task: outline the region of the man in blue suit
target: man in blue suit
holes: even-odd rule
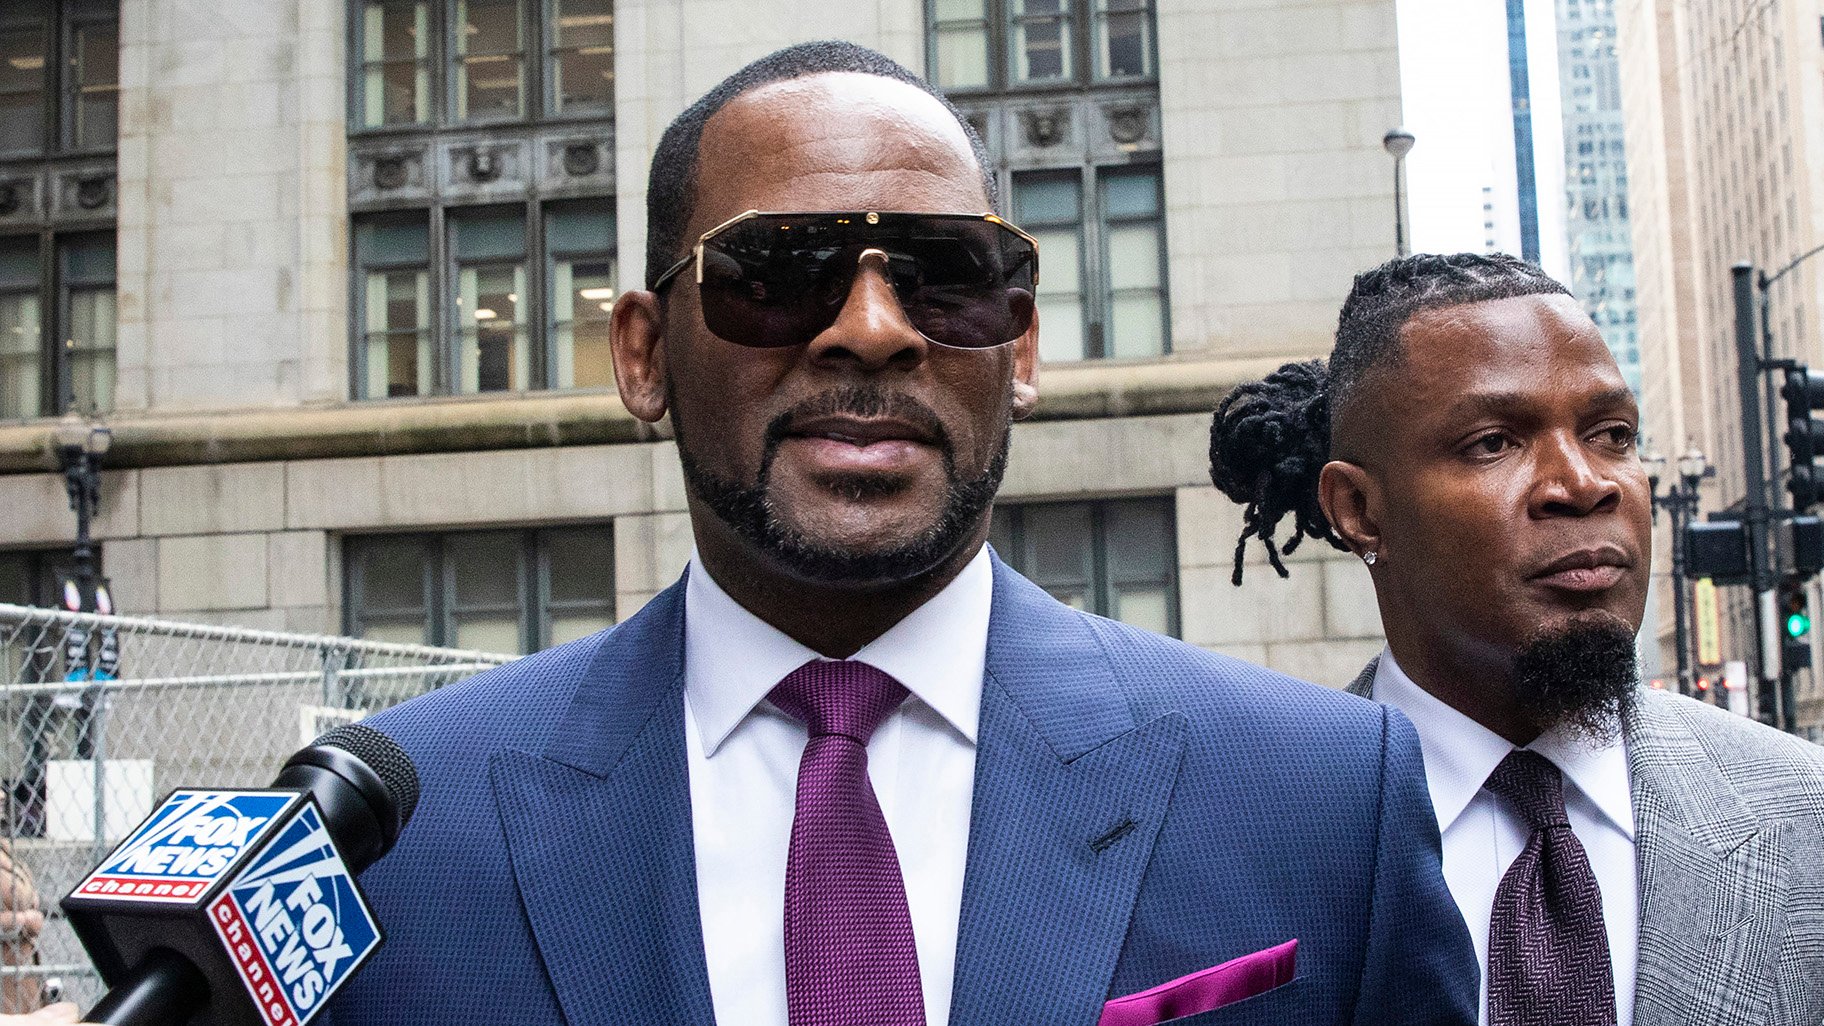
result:
[[[612,314],[616,373],[627,408],[648,423],[671,417],[686,475],[696,551],[684,578],[615,629],[529,658],[385,712],[372,721],[408,749],[425,783],[422,803],[395,851],[363,877],[388,944],[329,1008],[336,1026],[447,1026],[454,1023],[1089,1026],[1096,1023],[1474,1023],[1477,977],[1470,942],[1441,877],[1438,838],[1413,729],[1385,708],[1067,608],[999,562],[984,544],[1012,424],[1036,403],[1035,243],[994,216],[995,184],[977,137],[936,91],[883,56],[844,43],[797,46],[749,65],[685,112],[664,136],[652,167],[647,289],[624,294]]]

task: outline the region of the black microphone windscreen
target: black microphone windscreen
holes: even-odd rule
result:
[[[312,742],[311,747],[324,746],[336,747],[349,752],[371,768],[391,793],[399,809],[399,821],[401,825],[410,820],[420,796],[420,784],[414,765],[403,749],[392,739],[374,728],[358,723],[339,726],[325,733]]]

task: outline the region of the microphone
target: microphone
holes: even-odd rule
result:
[[[110,990],[83,1021],[113,1026],[305,1026],[385,939],[354,877],[389,851],[418,804],[419,782],[411,760],[392,738],[356,723],[331,730],[289,759],[268,790],[177,789],[59,903]]]

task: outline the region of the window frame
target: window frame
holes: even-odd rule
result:
[[[1166,515],[1165,550],[1162,556],[1166,572],[1164,582],[1168,636],[1181,637],[1183,632],[1181,590],[1176,537],[1178,513],[1174,494],[1162,494],[1059,500],[1014,501],[994,504],[993,517],[1007,517],[1007,536],[1014,551],[1003,555],[1003,559],[1024,575],[1018,564],[1025,563],[1025,511],[1032,508],[1087,507],[1090,530],[1090,574],[1085,590],[1091,600],[1085,612],[1112,618],[1115,601],[1115,581],[1109,567],[1108,521],[1111,507],[1121,504],[1157,505]]]
[[[40,123],[36,148],[0,153],[0,159],[26,161],[75,156],[105,156],[118,152],[120,71],[119,58],[120,13],[118,0],[45,0],[36,12],[10,17],[0,13],[0,30],[14,30],[36,26],[43,38],[43,65],[40,89]],[[89,148],[78,146],[75,135],[78,82],[75,73],[77,28],[84,26],[112,23],[115,28],[115,67],[114,82],[115,130],[106,145]]]
[[[620,266],[613,196],[542,199],[533,196],[521,202],[431,206],[356,213],[351,217],[350,245],[349,392],[351,402],[410,400],[597,388],[603,386],[575,386],[561,389],[551,383],[555,376],[557,333],[552,315],[555,297],[550,293],[554,260],[563,258],[548,246],[547,222],[564,208],[589,203],[605,203],[609,214],[611,247],[607,252],[562,251],[571,259],[584,258]],[[491,213],[513,213],[522,219],[525,293],[521,298],[527,353],[527,380],[521,389],[468,393],[460,390],[463,328],[455,300],[463,267],[502,262],[502,258],[459,260],[453,233],[464,218]],[[432,392],[402,398],[368,394],[367,362],[369,273],[377,270],[418,268],[417,263],[364,262],[356,248],[362,226],[417,223],[426,224],[431,311],[425,327],[430,334]]]
[[[947,95],[965,98],[999,94],[1037,94],[1120,86],[1154,84],[1159,81],[1158,28],[1158,0],[1146,0],[1145,11],[1151,27],[1146,42],[1148,74],[1098,76],[1097,30],[1102,23],[1096,0],[1064,0],[1069,10],[1062,18],[1071,35],[1068,56],[1071,73],[1056,79],[1022,80],[1014,75],[1015,55],[1013,49],[1016,23],[1024,19],[1014,13],[1019,0],[983,0],[988,52],[988,83],[980,86],[950,86],[934,80],[933,84]],[[924,0],[924,29],[926,68],[939,69],[937,0]],[[964,22],[953,20],[941,24],[958,25]]]
[[[350,637],[362,638],[370,625],[407,623],[403,608],[383,609],[374,617],[366,607],[364,549],[386,546],[417,546],[420,553],[422,644],[437,647],[454,647],[459,633],[459,618],[465,610],[458,604],[456,542],[490,535],[511,538],[516,549],[515,584],[518,640],[526,655],[551,647],[554,608],[602,610],[610,624],[618,622],[614,584],[614,525],[612,519],[592,522],[508,528],[352,535],[343,536],[343,626]],[[551,537],[571,531],[597,531],[603,533],[611,562],[603,579],[608,583],[604,599],[596,604],[574,599],[556,603],[551,599]],[[475,606],[467,610],[485,612],[498,607]]]
[[[559,111],[556,96],[557,0],[519,0],[519,58],[521,62],[521,110],[518,114],[460,118],[456,116],[462,56],[456,42],[458,0],[426,0],[430,43],[423,61],[430,66],[426,120],[369,126],[365,122],[366,72],[370,65],[388,62],[368,60],[363,30],[364,14],[371,0],[347,0],[345,44],[348,56],[345,95],[347,134],[352,138],[423,135],[520,125],[584,123],[614,119],[613,99],[606,110]],[[609,16],[619,18],[612,0],[607,0]],[[613,55],[618,62],[619,49],[615,46]]]
[[[1108,244],[1110,224],[1149,222],[1156,225],[1160,264],[1161,350],[1157,353],[1123,359],[1157,359],[1172,354],[1170,267],[1166,222],[1167,213],[1162,161],[1148,160],[1123,163],[1085,163],[1076,167],[1016,169],[1007,172],[1004,194],[1010,197],[1010,208],[1017,209],[1020,180],[1059,179],[1074,174],[1079,175],[1079,293],[1082,297],[1084,354],[1072,363],[1113,359],[1112,332],[1113,291]],[[1107,213],[1103,177],[1131,171],[1151,172],[1158,195],[1158,213],[1149,217],[1125,217],[1111,221]],[[1061,227],[1061,223],[1038,222],[1041,228]]]
[[[72,408],[71,350],[57,340],[67,338],[71,325],[70,299],[72,286],[64,263],[71,246],[84,241],[106,241],[118,259],[117,236],[112,228],[85,227],[59,230],[55,228],[0,234],[0,242],[19,239],[36,239],[38,244],[39,285],[37,291],[39,310],[40,398],[38,412],[21,418],[0,418],[0,422],[60,416]],[[118,303],[118,268],[117,264],[112,286]],[[110,413],[115,406],[111,402],[107,407],[93,412]],[[27,289],[10,289],[8,294],[27,294]],[[118,336],[116,332],[116,364],[118,368]],[[116,305],[116,330],[118,326],[118,309]]]

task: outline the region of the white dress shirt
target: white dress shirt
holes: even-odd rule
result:
[[[788,1026],[783,929],[784,887],[799,761],[807,739],[807,728],[765,698],[789,672],[821,656],[750,613],[720,588],[693,554],[685,595],[685,715],[697,882],[709,981],[716,1019],[719,1023]],[[894,676],[912,696],[883,722],[868,745],[869,775],[898,855],[910,910],[928,1024],[948,1021],[973,791],[977,731],[993,585],[991,565],[985,547],[946,588],[852,657]]]
[[[1401,670],[1389,650],[1382,652],[1373,686],[1373,697],[1405,713],[1419,735],[1431,799],[1441,832],[1443,875],[1471,933],[1483,978],[1480,1022],[1487,1023],[1487,976],[1492,908],[1501,878],[1524,847],[1531,830],[1517,812],[1482,788],[1486,779],[1515,746],[1420,687]],[[1638,891],[1634,842],[1634,824],[1625,744],[1619,739],[1597,746],[1554,728],[1527,746],[1560,768],[1565,778],[1564,797],[1571,829],[1585,849],[1598,882],[1615,983],[1618,1023],[1632,1022],[1637,960]]]

